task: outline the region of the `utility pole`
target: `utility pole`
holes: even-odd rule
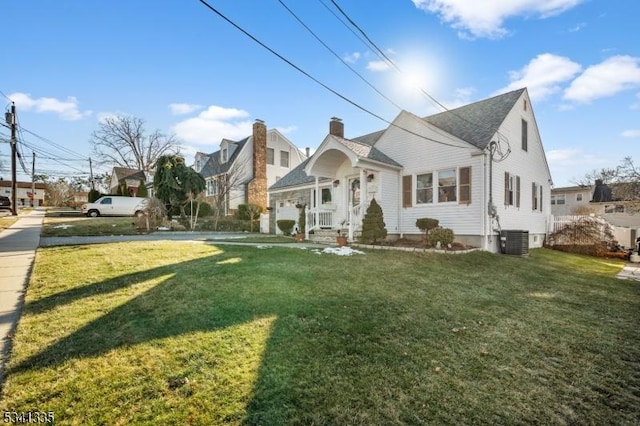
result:
[[[11,130],[11,138],[10,142],[11,148],[11,157],[12,179],[11,206],[12,215],[16,216],[17,214],[16,196],[17,190],[17,166],[16,162],[17,150],[16,127],[16,112],[15,103],[12,101],[11,112],[5,113],[5,119]]]
[[[90,173],[90,177],[91,189],[94,190],[95,190],[95,186],[92,167],[92,161],[90,157],[89,159]]]
[[[32,181],[31,202],[31,207],[35,206],[36,195],[35,186],[35,160],[36,156],[35,152],[32,152]]]

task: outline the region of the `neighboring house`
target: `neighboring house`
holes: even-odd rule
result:
[[[551,188],[551,213],[555,216],[583,214],[588,214],[593,192],[593,187],[581,185],[580,186],[576,186],[556,188]]]
[[[18,181],[16,184],[16,202],[17,206],[30,206],[33,198],[34,206],[40,206],[44,205],[46,184],[37,182],[35,184],[35,195],[33,192],[33,184],[30,182],[22,182]],[[12,181],[0,180],[0,195],[6,196],[12,199]]]
[[[267,129],[262,120],[256,120],[253,125],[252,135],[237,141],[226,139],[221,141],[219,150],[210,154],[205,154],[200,152],[195,155],[194,169],[204,177],[206,184],[205,196],[208,202],[215,205],[219,201],[224,210],[224,214],[230,214],[237,210],[239,204],[253,204],[265,208],[269,205],[267,188],[287,174],[304,160],[304,156],[296,146],[276,129]],[[220,196],[224,196],[223,200],[218,200]]]
[[[142,170],[132,169],[120,167],[114,167],[112,171],[111,181],[109,191],[110,194],[117,194],[119,185],[120,186],[126,183],[130,196],[134,196],[137,194],[137,190],[141,180],[144,182],[152,182],[152,176],[149,180],[148,172],[146,173]]]
[[[522,89],[424,118],[402,111],[387,129],[351,139],[344,138],[344,124],[336,117],[331,120],[328,134],[312,157],[269,188],[271,207],[277,214],[270,225],[274,232],[278,211],[288,209],[297,204],[307,204],[309,208],[305,232],[327,229],[345,229],[352,240],[361,229],[363,217],[371,199],[375,198],[382,208],[388,234],[393,237],[420,236],[421,232],[416,226],[416,218],[438,218],[440,226],[453,229],[457,241],[494,252],[500,249],[499,230],[528,231],[530,247],[542,246],[550,213],[550,198],[551,176],[527,90]]]
[[[577,215],[584,215],[593,214],[604,219],[616,228],[614,233],[617,240],[624,246],[633,246],[635,239],[640,233],[640,213],[638,209],[638,200],[631,200],[625,199],[616,193],[617,186],[604,184],[601,180],[596,180],[595,186],[579,186],[555,188],[551,189],[551,211],[554,216]]]

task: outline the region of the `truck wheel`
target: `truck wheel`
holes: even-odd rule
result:
[[[91,210],[88,212],[88,216],[93,217],[98,217],[100,215],[98,210]]]

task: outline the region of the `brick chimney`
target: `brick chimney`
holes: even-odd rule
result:
[[[263,120],[256,119],[253,125],[253,179],[248,183],[247,190],[247,203],[257,205],[266,209],[267,205],[267,174],[266,170],[267,130]]]
[[[344,138],[344,124],[341,119],[336,117],[332,117],[330,122],[329,125],[329,134],[342,138]]]

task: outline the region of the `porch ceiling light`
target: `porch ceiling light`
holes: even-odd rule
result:
[[[333,181],[333,186],[336,187],[339,185],[340,181],[336,179],[336,180]]]

